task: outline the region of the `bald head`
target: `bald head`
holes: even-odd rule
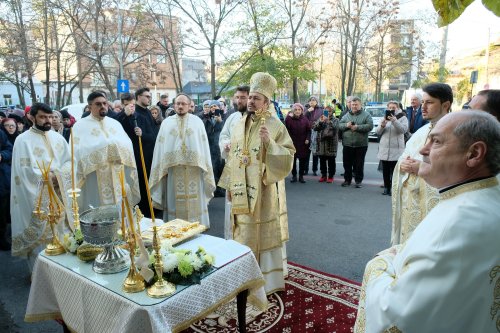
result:
[[[419,174],[430,185],[437,188],[442,188],[474,179],[496,175],[500,170],[500,124],[491,114],[475,110],[470,111],[450,113],[438,121],[436,125],[430,133],[430,141],[419,151],[423,156],[423,162],[420,167]]]

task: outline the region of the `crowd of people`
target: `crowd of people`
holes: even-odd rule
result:
[[[0,200],[2,212],[10,210],[10,214],[1,214],[0,248],[28,258],[29,268],[49,237],[45,222],[33,212],[35,202],[46,207],[50,194],[40,186],[40,163],[51,164],[51,180],[57,198],[68,210],[58,225],[62,233],[72,231],[71,205],[66,194],[74,181],[81,192],[79,203],[81,209],[121,203],[124,191],[132,205],[138,204],[146,217],[159,216],[165,221],[178,218],[210,226],[207,205],[213,196],[226,197],[225,236],[249,246],[255,254],[264,275],[266,293],[283,290],[286,273],[286,242],[289,238],[284,179],[291,173],[291,183],[305,183],[311,161],[312,173],[322,183],[334,183],[338,145],[342,141],[344,169],[342,187],[362,187],[369,132],[373,129],[373,120],[357,96],[349,96],[345,108],[335,100],[324,108],[317,97],[311,96],[305,105],[296,102],[283,118],[272,99],[278,83],[269,73],[255,73],[249,84],[236,87],[230,108],[223,98],[204,101],[199,111],[191,97],[180,92],[171,104],[167,95],[162,95],[158,103],[152,106],[149,88],[140,88],[133,94],[122,94],[120,101],[110,104],[104,91],[90,92],[82,119],[75,120],[67,111],[54,111],[46,104],[36,103],[24,110],[2,116],[0,135]],[[470,108],[483,111],[451,112],[453,93],[450,85],[432,82],[411,98],[411,105],[404,110],[398,101],[388,101],[386,112],[376,131],[379,138],[378,157],[383,175],[383,194],[392,197],[392,247],[379,253],[366,267],[355,332],[412,331],[425,323],[430,330],[445,331],[448,326],[441,325],[440,318],[456,318],[450,313],[457,311],[456,332],[465,326],[486,332],[493,325],[485,314],[474,316],[480,309],[489,312],[485,305],[490,283],[500,271],[499,224],[498,205],[500,194],[497,176],[500,168],[500,90],[480,91],[469,103]],[[12,245],[5,238],[12,217]],[[459,309],[465,296],[469,300],[466,312]],[[73,180],[72,166],[77,169]],[[153,203],[148,202],[148,189]]]

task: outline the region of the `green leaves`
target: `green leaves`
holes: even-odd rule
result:
[[[464,11],[474,0],[456,0],[452,1],[446,0],[432,0],[433,5],[439,17],[438,20],[438,26],[441,27],[448,25],[457,19]],[[496,0],[482,0],[483,5],[489,10],[493,12],[495,15],[500,16],[500,1]]]
[[[432,0],[433,5],[439,17],[438,20],[438,26],[441,27],[448,25],[457,19],[463,12],[474,0],[457,0],[453,1],[443,0]]]
[[[492,11],[495,15],[500,17],[500,1],[496,0],[482,0],[483,5],[489,10]]]

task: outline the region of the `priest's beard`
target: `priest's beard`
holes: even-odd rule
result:
[[[39,130],[43,131],[47,131],[51,130],[52,127],[50,123],[45,123],[41,125],[35,124],[35,128],[37,128]]]

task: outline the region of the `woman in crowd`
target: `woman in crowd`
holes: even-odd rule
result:
[[[378,156],[382,163],[382,170],[384,182],[384,188],[383,195],[391,195],[392,179],[392,175],[397,162],[399,158],[402,154],[405,148],[404,134],[408,129],[408,121],[403,111],[399,107],[398,102],[394,101],[389,101],[387,105],[386,117],[382,119],[377,129],[377,133],[380,138]]]
[[[60,111],[54,110],[53,114],[52,129],[60,134],[64,137],[67,142],[69,142],[70,134],[70,130],[65,128],[63,122],[63,117]]]
[[[338,146],[338,138],[339,120],[335,117],[333,109],[329,106],[324,109],[328,112],[328,115],[323,114],[313,125],[313,129],[317,134],[316,143],[317,141],[317,149],[316,153],[319,157],[320,163],[321,178],[318,180],[321,182],[333,183],[334,177],[336,170],[336,164],[335,160]]]
[[[12,145],[13,146],[15,141],[17,137],[20,133],[18,130],[18,126],[17,121],[13,118],[4,118],[2,121],[2,129],[7,136],[7,137],[9,141]]]
[[[304,111],[304,108],[299,102],[292,105],[292,110],[285,119],[285,125],[296,149],[292,171],[292,178],[291,182],[293,183],[297,182],[297,172],[296,161],[299,160],[299,182],[306,183],[303,177],[305,172],[307,160],[310,153],[309,148],[311,133],[311,127],[307,118],[303,115]]]
[[[311,128],[313,127],[316,122],[320,117],[323,113],[323,108],[319,105],[319,101],[317,97],[311,96],[308,101],[308,104],[306,104],[306,109],[305,116],[309,121]],[[313,149],[315,148],[314,144],[316,140],[316,133],[314,130],[311,134],[311,142],[313,143],[311,146],[311,151],[313,155],[312,171],[314,176],[317,176],[318,164],[318,157],[315,153]],[[309,155],[306,164],[306,169],[305,174],[307,174],[309,170]]]
[[[151,114],[154,120],[156,125],[158,128],[159,129],[163,120],[160,107],[156,105],[153,105],[150,109]]]

